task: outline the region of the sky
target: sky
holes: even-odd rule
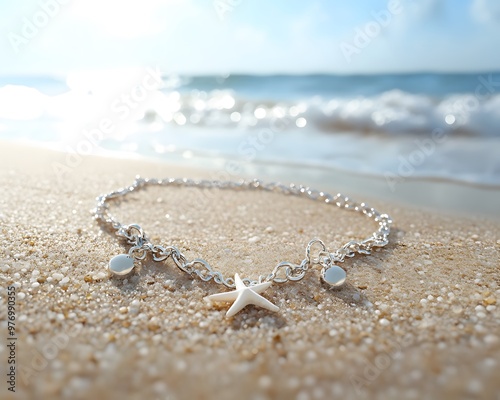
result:
[[[314,0],[92,0],[24,0],[0,2],[0,75],[61,74],[83,70],[117,69],[146,66],[158,66],[165,72],[188,74],[227,74],[320,73],[361,74],[404,72],[474,72],[500,70],[500,1],[496,0]]]

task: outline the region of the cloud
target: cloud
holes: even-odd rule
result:
[[[428,20],[442,17],[444,13],[444,0],[422,0],[418,1],[410,0],[404,0],[400,2],[403,6],[409,13],[413,17],[417,19],[423,19]]]
[[[249,25],[240,25],[237,29],[233,34],[233,41],[235,42],[235,46],[243,46],[247,49],[247,46],[256,47],[259,49],[259,47],[265,45],[267,38],[267,36],[265,32]]]
[[[130,39],[158,34],[165,30],[169,22],[166,16],[165,10],[174,6],[186,6],[185,1],[179,0],[146,0],[129,2],[125,2],[120,0],[108,0],[104,1],[96,0],[87,0],[74,3],[71,8],[71,14],[77,19],[83,20],[90,23],[113,37]]]
[[[471,6],[471,11],[474,18],[480,22],[493,22],[500,23],[500,2],[497,0],[474,0]]]

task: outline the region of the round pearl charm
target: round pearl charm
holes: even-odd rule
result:
[[[116,275],[125,275],[131,272],[134,267],[134,259],[126,254],[121,254],[112,258],[109,263],[108,267],[109,271]]]
[[[340,267],[336,265],[334,265],[329,268],[323,271],[322,276],[323,281],[329,285],[333,287],[339,287],[343,285],[346,279],[346,274],[345,270]]]

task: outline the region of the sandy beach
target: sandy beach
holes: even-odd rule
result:
[[[500,393],[498,374],[500,367],[500,220],[442,213],[368,199],[371,205],[395,219],[388,246],[367,256],[357,256],[345,262],[349,277],[345,287],[334,291],[319,282],[319,270],[310,271],[302,281],[273,286],[263,295],[281,308],[277,314],[252,306],[226,320],[227,304],[208,305],[205,296],[223,291],[219,285],[192,279],[169,262],[160,264],[147,259],[140,269],[124,280],[109,276],[106,268],[111,257],[129,250],[117,237],[100,228],[91,216],[96,196],[132,183],[134,176],[207,178],[208,171],[139,160],[84,157],[68,164],[67,154],[0,142],[0,277],[1,333],[0,362],[2,373],[1,398],[65,399],[116,398],[147,399],[363,399],[497,399]],[[333,250],[352,239],[363,239],[376,229],[372,221],[355,214],[304,199],[270,193],[220,191],[203,200],[195,189],[157,188],[138,193],[111,210],[122,223],[139,223],[155,243],[180,247],[191,259],[201,256],[226,274],[254,277],[268,272],[280,261],[300,262],[308,240],[318,236]],[[8,393],[6,379],[8,353],[7,295],[8,287],[15,286],[16,393]]]

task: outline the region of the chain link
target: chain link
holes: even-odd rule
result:
[[[128,186],[98,197],[94,215],[95,219],[109,226],[114,230],[116,235],[123,238],[132,246],[128,254],[138,260],[143,260],[150,252],[154,261],[161,262],[171,258],[177,267],[186,273],[205,282],[212,280],[229,288],[235,288],[234,279],[214,270],[207,261],[197,258],[190,261],[179,249],[171,245],[165,247],[151,243],[141,227],[137,224],[123,225],[109,212],[109,201],[118,199],[148,186],[195,187],[205,189],[259,190],[303,197],[333,205],[337,207],[362,214],[378,223],[378,229],[372,235],[361,241],[351,240],[333,252],[329,252],[325,244],[319,239],[312,239],[307,245],[304,259],[298,265],[290,262],[279,262],[268,275],[262,275],[256,280],[248,278],[243,279],[244,283],[251,286],[259,283],[272,281],[276,283],[282,283],[301,280],[311,266],[319,265],[325,268],[336,262],[344,262],[346,257],[351,259],[356,253],[369,255],[374,247],[382,247],[388,244],[388,238],[392,221],[388,214],[381,214],[373,208],[364,203],[359,203],[339,193],[333,196],[327,193],[299,185],[290,184],[289,186],[274,182],[266,183],[256,180],[236,182],[232,181],[213,181],[203,180],[199,181],[183,178],[149,179],[137,177],[133,184]]]

